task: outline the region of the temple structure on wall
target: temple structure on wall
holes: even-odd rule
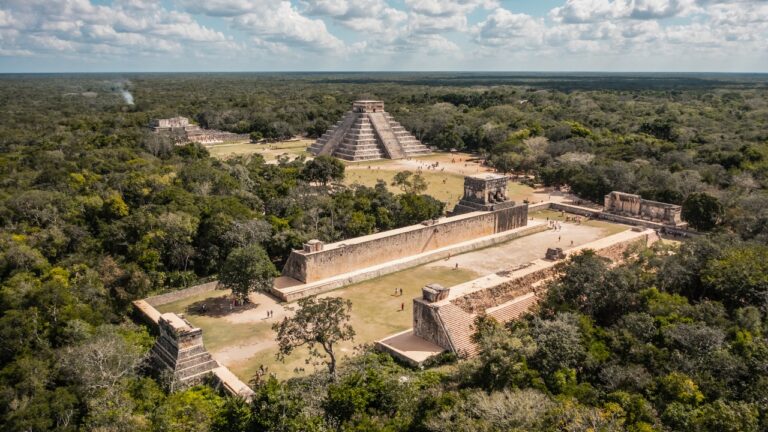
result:
[[[466,176],[464,180],[464,193],[462,198],[451,213],[454,215],[477,211],[492,211],[514,206],[514,201],[508,200],[507,195],[508,177],[504,175],[489,173]]]
[[[377,347],[414,366],[419,366],[430,357],[446,351],[468,357],[478,354],[478,348],[472,340],[475,320],[480,315],[490,316],[502,324],[517,319],[533,308],[546,291],[546,282],[557,276],[559,268],[556,264],[561,260],[585,250],[591,250],[600,256],[615,262],[623,262],[625,252],[639,246],[649,246],[659,239],[654,230],[638,228],[626,231],[563,251],[547,252],[546,258],[533,260],[527,264],[488,275],[450,287],[444,287],[438,284],[430,284],[423,287],[421,296],[413,299],[413,328],[390,336],[376,342]]]
[[[671,204],[647,200],[643,199],[638,195],[615,191],[605,195],[604,202],[604,211],[608,213],[660,223],[676,227],[684,227],[688,225],[681,218],[682,206]]]
[[[250,136],[243,134],[237,134],[230,132],[211,129],[204,129],[197,125],[190,123],[188,118],[179,116],[165,119],[154,119],[150,124],[150,128],[154,133],[166,135],[171,137],[176,145],[183,145],[192,142],[196,142],[207,145],[236,141],[248,140]]]
[[[173,313],[163,313],[158,320],[159,336],[151,351],[152,357],[158,369],[169,371],[173,374],[174,381],[183,386],[197,384],[207,375],[220,366],[203,346],[202,329],[195,327],[182,317]]]
[[[400,159],[413,156],[429,154],[431,151],[388,114],[384,109],[383,101],[360,100],[353,103],[352,110],[346,113],[342,119],[334,126],[327,131],[314,143],[308,148],[313,155],[330,155],[342,159],[353,161],[373,160],[386,158],[391,159]]]

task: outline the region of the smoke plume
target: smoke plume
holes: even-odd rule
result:
[[[123,89],[120,92],[125,101],[128,105],[134,105],[134,98],[130,91]]]

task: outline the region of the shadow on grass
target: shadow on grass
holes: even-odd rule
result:
[[[191,315],[203,316],[217,318],[226,316],[230,314],[237,313],[257,308],[260,304],[250,302],[239,305],[233,305],[232,299],[227,295],[222,297],[213,297],[201,300],[191,304],[186,308],[185,312]]]

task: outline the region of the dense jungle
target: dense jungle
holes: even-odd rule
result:
[[[589,74],[355,73],[233,74],[158,74],[0,75],[0,431],[531,431],[768,431],[768,76],[715,74]],[[145,364],[154,336],[130,317],[133,300],[215,279],[231,255],[253,247],[269,256],[268,265],[279,269],[290,251],[311,238],[335,241],[421,222],[445,214],[445,205],[416,187],[394,195],[383,182],[375,187],[343,186],[344,166],[329,158],[266,161],[258,155],[215,160],[201,144],[178,146],[148,130],[150,119],[183,115],[204,127],[249,134],[257,146],[297,136],[318,137],[347,111],[354,99],[384,99],[388,111],[420,140],[440,151],[470,151],[500,172],[517,174],[532,184],[564,188],[597,204],[612,189],[638,194],[645,198],[683,205],[684,217],[701,235],[678,244],[663,243],[639,252],[621,266],[611,266],[595,254],[584,253],[566,261],[536,312],[506,326],[485,318],[475,323],[480,355],[467,361],[445,356],[424,370],[412,370],[365,346],[341,366],[335,380],[322,373],[285,381],[267,377],[252,382],[256,395],[250,404],[204,386],[173,392]]]

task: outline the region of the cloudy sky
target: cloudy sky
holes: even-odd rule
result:
[[[244,0],[0,0],[0,72],[145,71],[429,70],[560,71],[691,71],[768,72],[768,0]]]

